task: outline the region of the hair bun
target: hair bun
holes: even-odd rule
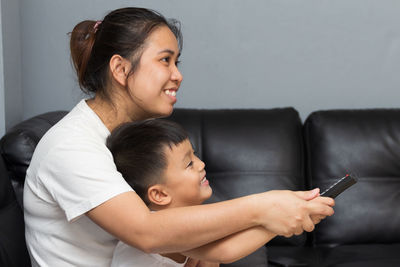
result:
[[[95,34],[97,30],[99,23],[96,21],[86,20],[81,22],[76,25],[71,33],[70,45],[71,55],[72,61],[78,75],[79,84],[84,85],[84,75],[86,71],[87,63],[89,60],[94,43],[95,39]]]

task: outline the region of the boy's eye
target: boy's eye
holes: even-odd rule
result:
[[[188,169],[190,167],[193,166],[193,161],[190,161],[188,165],[187,166]]]
[[[181,61],[179,60],[178,59],[175,63],[176,66],[178,67],[180,65]]]

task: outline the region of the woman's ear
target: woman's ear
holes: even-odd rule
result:
[[[117,81],[121,86],[125,87],[127,83],[127,79],[131,68],[131,64],[129,61],[117,54],[116,54],[111,57],[111,58],[109,62],[109,66],[111,74],[115,81]]]
[[[150,202],[153,204],[161,206],[165,206],[170,204],[172,200],[172,197],[165,189],[161,184],[157,184],[150,187],[147,192],[147,196]]]

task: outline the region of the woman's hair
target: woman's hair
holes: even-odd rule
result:
[[[185,130],[178,124],[170,121],[159,119],[145,120],[147,121],[125,123],[116,128],[107,139],[106,143],[113,156],[117,169],[128,183],[143,200],[148,205],[147,191],[149,187],[155,184],[163,182],[163,174],[167,167],[168,161],[165,154],[165,150],[181,143],[189,138]]]
[[[145,42],[153,30],[161,26],[166,26],[171,30],[178,40],[179,49],[181,50],[182,46],[182,38],[179,21],[173,20],[168,20],[157,12],[149,9],[129,7],[115,10],[106,15],[102,21],[85,20],[77,24],[71,33],[70,44],[70,48],[72,61],[77,73],[79,84],[82,90],[86,93],[94,93],[99,94],[109,99],[110,95],[107,89],[109,61],[113,55],[117,54],[126,59],[130,60],[132,65],[131,74],[138,66]]]

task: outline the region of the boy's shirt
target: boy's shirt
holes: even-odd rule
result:
[[[178,263],[166,257],[162,256],[158,254],[149,254],[142,251],[126,244],[120,241],[117,245],[114,251],[111,267],[144,267],[142,266],[151,267],[183,267],[188,259],[187,257],[184,263]]]

